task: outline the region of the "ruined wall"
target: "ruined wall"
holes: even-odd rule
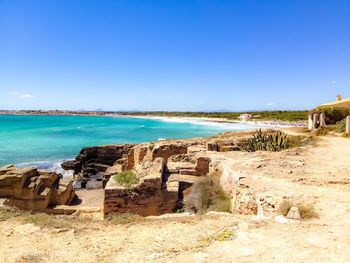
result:
[[[154,215],[159,215],[164,213],[171,212],[176,208],[178,199],[178,189],[169,189],[163,185],[163,175],[165,164],[165,158],[156,158],[155,160],[144,165],[144,171],[141,171],[142,175],[140,179],[140,183],[128,189],[124,187],[117,185],[112,177],[105,188],[104,211],[105,214],[114,212],[119,213],[126,213],[126,212],[138,214],[143,216]]]
[[[127,190],[122,188],[118,189],[105,189],[104,213],[106,214],[114,212],[119,213],[133,213],[138,214],[144,216],[155,215],[159,215],[172,212],[176,209],[178,198],[178,191],[169,191],[154,187],[152,181],[151,185],[143,184],[133,189],[132,192],[128,192]]]

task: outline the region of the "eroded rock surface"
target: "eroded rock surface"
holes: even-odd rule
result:
[[[53,206],[58,205],[69,204],[74,199],[75,195],[73,190],[72,181],[66,181],[61,179],[62,176],[54,172],[42,171],[35,168],[17,168],[12,165],[11,165],[0,168],[0,197],[9,199],[5,202],[9,205],[15,206],[22,209],[29,209],[35,211],[40,211]]]
[[[193,184],[202,180],[210,172],[212,161],[209,154],[211,151],[218,152],[236,151],[241,143],[250,133],[242,133],[242,135],[225,137],[202,138],[186,140],[169,140],[135,145],[129,144],[90,147],[82,149],[80,153],[75,160],[66,162],[61,165],[65,169],[74,169],[75,187],[88,189],[105,188],[104,213],[116,212],[120,213],[125,212],[137,213],[143,215],[155,215],[173,211],[182,206],[183,200],[190,191]],[[140,183],[127,188],[117,184],[113,177],[119,173],[132,170]]]

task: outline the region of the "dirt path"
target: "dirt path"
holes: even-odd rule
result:
[[[56,229],[48,227],[41,228],[32,224],[25,224],[18,218],[13,218],[0,222],[0,262],[192,262],[316,262],[349,262],[350,256],[350,139],[325,137],[318,142],[317,146],[308,146],[301,149],[293,149],[278,153],[257,152],[251,153],[234,152],[230,153],[217,153],[214,157],[221,162],[222,167],[233,177],[245,177],[264,193],[275,195],[292,195],[312,203],[321,217],[296,224],[284,224],[276,222],[272,219],[264,221],[254,221],[254,217],[228,214],[214,214],[202,216],[186,216],[176,215],[169,218],[148,219],[124,225],[116,225],[99,221],[73,221],[67,226]],[[208,241],[223,230],[233,229],[235,234],[234,240],[224,241]]]

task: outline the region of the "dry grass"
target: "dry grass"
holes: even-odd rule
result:
[[[114,214],[110,215],[107,219],[107,221],[113,225],[122,225],[129,224],[141,221],[142,219],[142,217],[138,215],[130,213],[121,213],[119,214]]]
[[[280,205],[278,209],[278,212],[283,215],[286,216],[288,213],[291,207],[297,207],[299,210],[300,215],[302,219],[306,219],[319,218],[319,216],[315,209],[314,209],[313,205],[309,204],[301,203],[295,203],[289,200],[284,200]]]
[[[74,223],[71,218],[67,218],[63,216],[58,216],[41,213],[36,213],[34,214],[28,215],[24,217],[23,222],[26,223],[31,223],[38,226],[42,228],[46,227],[47,228],[72,228]]]
[[[191,191],[184,201],[184,205],[186,210],[192,210],[199,213],[205,213],[209,211],[230,212],[230,206],[231,204],[230,199],[225,193],[219,183],[220,178],[220,174],[216,173],[214,174],[210,174],[202,181],[196,183],[192,186]]]
[[[314,134],[317,136],[324,136],[331,132],[334,132],[335,131],[335,127],[333,126],[328,126],[326,127],[321,127],[314,131]]]
[[[53,215],[42,213],[25,211],[10,207],[3,206],[5,207],[0,207],[0,221],[4,221],[14,219],[24,224],[33,224],[42,228],[69,229],[80,230],[85,228],[87,223],[91,222],[93,220],[86,218],[77,218],[72,216],[62,215]]]
[[[27,213],[20,210],[14,208],[6,207],[0,207],[0,221],[4,221],[9,219],[21,216]]]

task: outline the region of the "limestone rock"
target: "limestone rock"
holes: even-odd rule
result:
[[[73,170],[76,181],[80,182],[80,186],[84,189],[87,185],[88,181],[93,180],[91,181],[101,180],[103,185],[105,185],[111,174],[106,173],[117,161],[127,157],[134,144],[119,144],[117,145],[96,146],[83,148],[75,159],[61,163],[62,168],[68,170]],[[102,179],[95,178],[98,173],[100,178],[102,175]],[[93,183],[88,185],[90,187]]]
[[[9,166],[0,168],[0,197],[8,199],[6,204],[20,208],[40,211],[45,209],[50,206],[61,204],[67,204],[71,202],[75,196],[72,185],[72,181],[64,182],[60,182],[61,177],[62,176],[54,172],[42,171],[35,168],[16,168],[13,166]]]
[[[299,209],[296,207],[291,207],[287,215],[287,217],[288,219],[301,220],[301,216],[299,212]]]
[[[152,151],[152,160],[153,160],[158,157],[162,157],[166,160],[170,157],[174,155],[183,154],[187,153],[187,149],[189,145],[185,143],[170,143],[172,144],[167,144],[159,145],[155,146]]]

